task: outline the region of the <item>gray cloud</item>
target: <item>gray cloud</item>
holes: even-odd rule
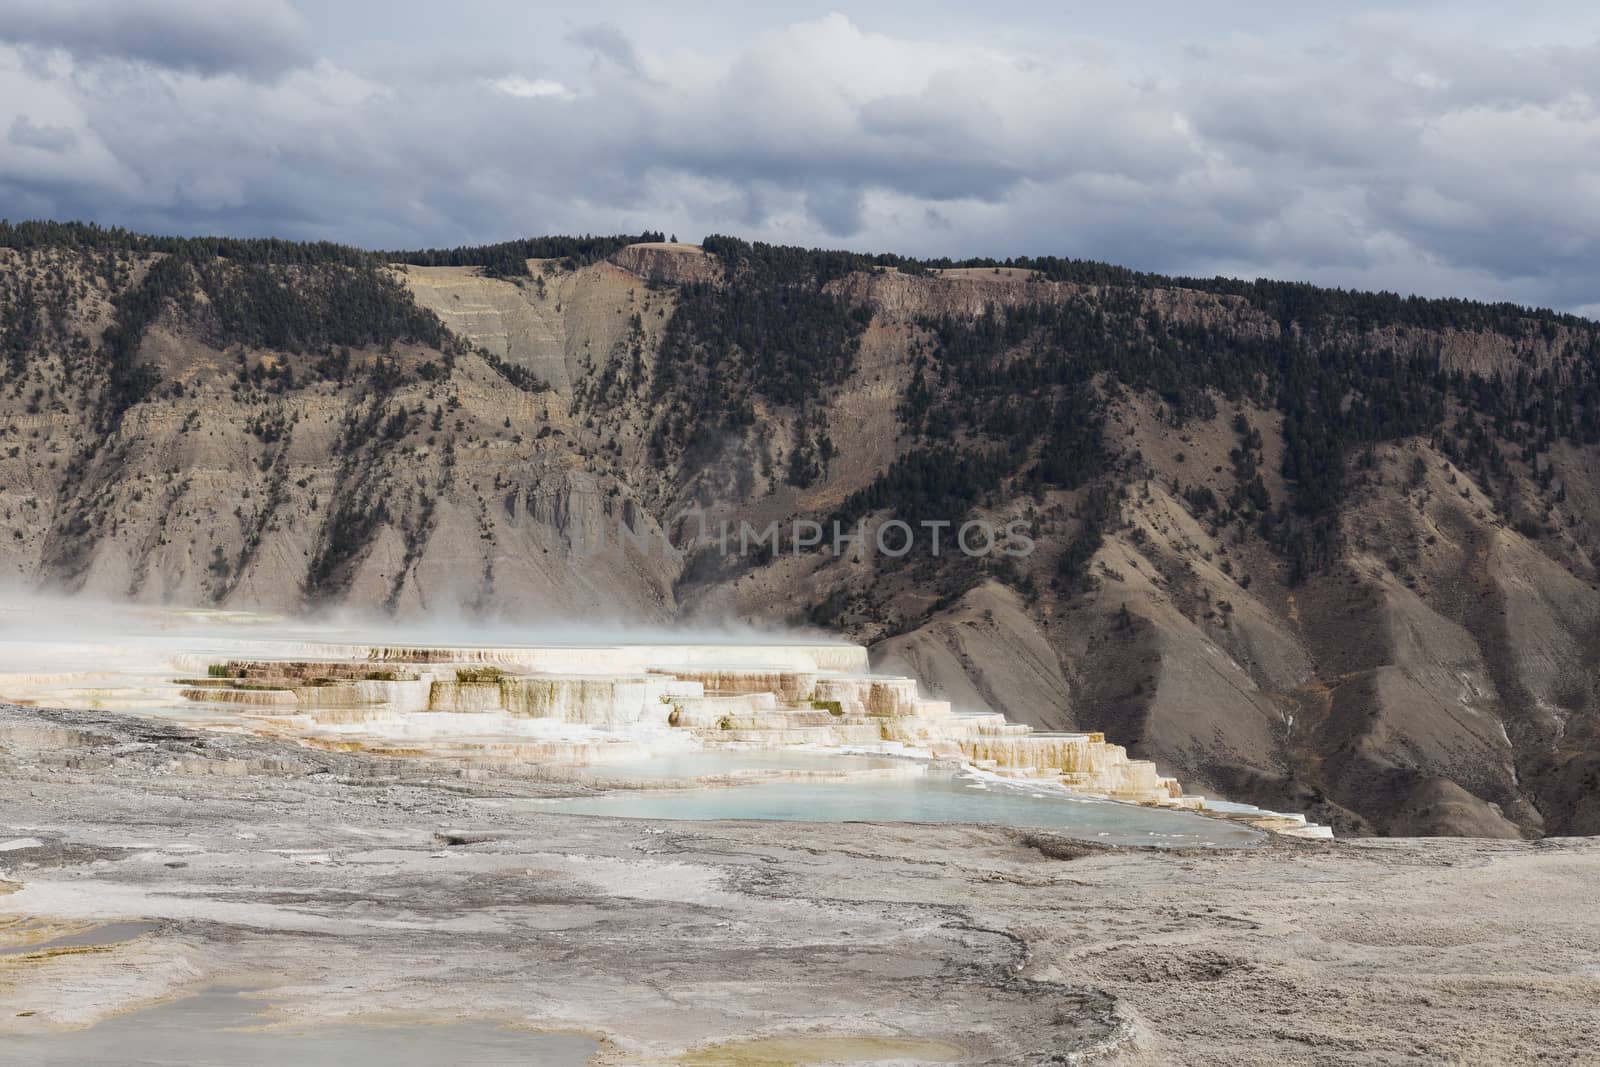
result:
[[[805,204],[808,215],[831,237],[847,238],[860,232],[864,223],[864,207],[862,190],[857,187],[841,184],[820,183],[809,188],[805,194]]]
[[[918,24],[887,35],[837,15],[768,28],[731,43],[701,44],[691,26],[677,41],[600,22],[481,70],[415,42],[419,62],[367,70],[341,56],[309,64],[298,45],[261,67],[230,67],[219,47],[208,63],[142,54],[137,34],[99,48],[53,40],[78,58],[42,67],[0,50],[0,124],[17,144],[51,140],[71,165],[0,155],[0,214],[45,213],[179,232],[272,233],[390,247],[492,240],[530,233],[659,228],[692,238],[707,232],[925,254],[1068,254],[1177,273],[1270,274],[1347,285],[1513,299],[1570,308],[1596,304],[1600,259],[1600,56],[1593,45],[1443,41],[1436,29],[1402,20],[1326,22],[1255,38],[1202,28],[1158,64],[1121,42],[1044,39],[1035,47],[919,37]],[[93,59],[110,53],[160,67],[98,71]],[[224,70],[275,74],[268,80],[210,77]]]
[[[9,143],[22,147],[34,148],[49,152],[60,152],[74,147],[78,141],[77,133],[67,127],[34,124],[27,115],[20,114],[15,117],[8,131],[7,139]]]
[[[83,60],[123,60],[202,75],[237,73],[255,77],[273,76],[311,62],[313,55],[306,25],[300,15],[283,0],[250,0],[222,4],[209,0],[10,0],[0,8],[0,41],[66,51]]]
[[[641,61],[631,40],[617,26],[602,23],[580,28],[569,35],[569,41],[613,63],[621,69],[635,75],[642,74]]]

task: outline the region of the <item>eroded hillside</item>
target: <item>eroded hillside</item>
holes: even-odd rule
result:
[[[1600,343],[1590,322],[1500,306],[1338,293],[1287,284],[1165,280],[1075,261],[942,265],[744,245],[560,239],[381,257],[330,246],[164,241],[72,227],[8,227],[0,244],[0,568],[19,582],[115,597],[291,610],[348,603],[414,613],[809,622],[873,642],[879,664],[919,676],[958,705],[988,706],[1041,728],[1098,728],[1198,790],[1302,809],[1347,831],[1508,835],[1600,832],[1595,535],[1600,523]],[[722,523],[791,529],[796,518],[868,532],[838,554],[784,544],[728,555],[714,543]],[[1026,555],[933,553],[927,521],[1023,527],[1036,547]],[[897,517],[924,539],[899,559],[877,549],[872,532]]]

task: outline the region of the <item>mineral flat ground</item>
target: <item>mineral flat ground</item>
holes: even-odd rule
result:
[[[1592,1062],[1600,1039],[1600,916],[1592,906],[1600,843],[1580,838],[1519,842],[1454,839],[1309,842],[1275,836],[1249,850],[1108,848],[1024,829],[971,825],[653,821],[539,813],[518,800],[563,788],[527,775],[471,775],[439,762],[315,750],[288,740],[186,729],[183,723],[114,713],[2,707],[0,723],[0,1062],[29,1062],[13,1051],[93,1033],[93,1024],[221,989],[243,988],[267,1030],[362,1026],[478,1023],[594,1038],[593,1064],[985,1063],[1248,1064],[1450,1062]]]

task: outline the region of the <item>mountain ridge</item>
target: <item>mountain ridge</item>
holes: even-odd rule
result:
[[[333,246],[147,238],[88,226],[1,225],[0,563],[18,582],[120,597],[292,610],[339,603],[393,611],[810,622],[872,643],[876,663],[915,671],[943,695],[1048,728],[1095,728],[1200,790],[1307,810],[1344,831],[1532,836],[1600,830],[1595,788],[1600,487],[1600,326],[1554,312],[1263,282],[1183,282],[1064,259],[949,262],[788,249],[710,237],[702,247],[646,238],[554,238],[390,257]],[[1038,546],[1027,558],[820,553],[773,551],[731,560],[689,536],[703,525],[886,520],[1027,522]],[[651,538],[651,551],[616,538],[619,527]]]

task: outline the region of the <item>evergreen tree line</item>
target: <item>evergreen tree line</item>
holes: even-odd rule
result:
[[[726,433],[739,431],[754,424],[757,398],[774,405],[801,408],[849,377],[870,312],[822,289],[827,277],[796,250],[709,237],[706,246],[725,261],[725,280],[721,283],[695,282],[680,286],[676,308],[661,339],[651,388],[657,419],[651,441],[653,458],[659,462],[693,456]],[[833,455],[825,427],[808,425],[802,411],[797,449],[805,454],[790,464],[790,481],[809,485]]]
[[[527,260],[532,259],[559,260],[564,268],[570,270],[602,260],[629,244],[662,242],[666,237],[659,231],[647,231],[638,235],[584,236],[573,237],[557,236],[528,238],[486,245],[379,253],[386,262],[426,266],[480,266],[486,275],[511,278],[529,275]]]
[[[119,252],[141,254],[157,253],[195,258],[220,257],[236,262],[284,265],[339,264],[352,267],[381,264],[381,258],[374,253],[327,241],[307,242],[273,238],[167,237],[140,234],[118,227],[103,227],[93,223],[41,221],[10,222],[0,219],[0,248],[27,249],[62,248],[85,253]]]
[[[104,227],[94,223],[0,220],[0,248],[27,249],[61,248],[84,252],[158,253],[203,258],[224,258],[239,264],[377,266],[392,263],[432,266],[477,266],[492,274],[527,275],[525,260],[532,258],[561,260],[569,268],[595,262],[632,243],[664,241],[664,234],[650,231],[637,235],[535,237],[484,245],[393,251],[366,250],[333,242],[254,238],[150,236],[117,227]]]
[[[1586,330],[1591,325],[1579,316],[1509,303],[1410,296],[1384,291],[1361,291],[1264,278],[1251,280],[1218,276],[1207,278],[1146,272],[1098,261],[1055,256],[928,258],[767,245],[721,235],[706,236],[703,247],[731,265],[756,260],[779,268],[793,280],[810,279],[819,284],[852,272],[892,268],[912,275],[947,269],[1017,269],[1031,272],[1043,280],[1117,289],[1141,290],[1182,288],[1241,298],[1284,326],[1336,319],[1359,331],[1383,325],[1493,332],[1516,338],[1541,335],[1550,340],[1557,325]]]

